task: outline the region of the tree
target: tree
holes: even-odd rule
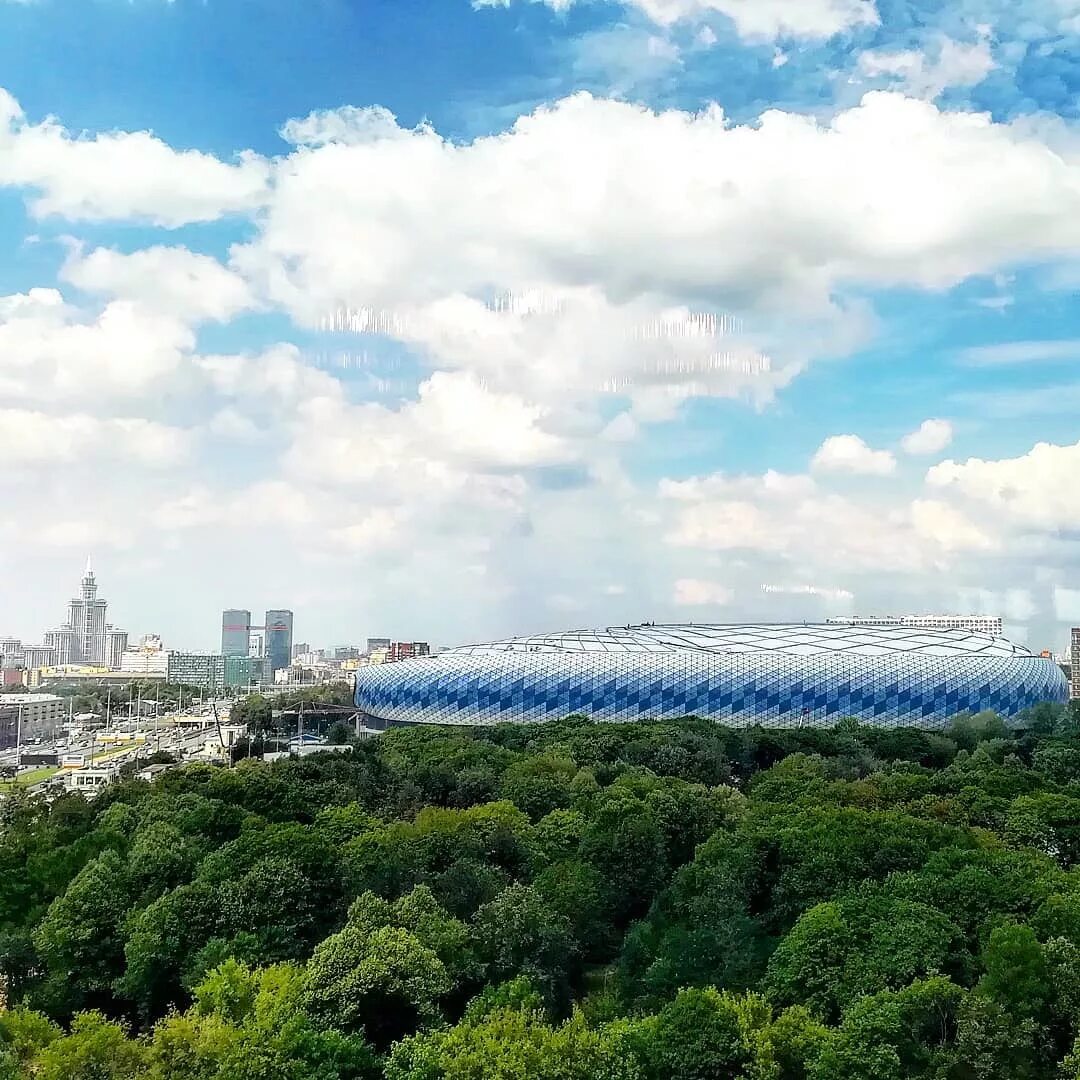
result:
[[[251,734],[265,733],[271,725],[272,715],[272,708],[270,700],[260,694],[256,693],[243,698],[238,701],[231,706],[229,719],[232,724],[245,726]]]
[[[349,1032],[364,1031],[375,1046],[383,1050],[396,1040],[439,1019],[438,1001],[453,988],[445,967],[433,950],[422,944],[414,934],[396,927],[382,927],[372,930],[351,923],[318,945],[308,963],[305,1003],[309,1011],[325,1025]]]
[[[865,890],[852,897],[818,905],[800,917],[770,958],[764,982],[769,998],[781,1005],[804,1005],[826,1020],[836,1022],[845,1008],[861,996],[888,989],[899,990],[917,978],[944,973],[964,980],[971,963],[959,929],[941,912],[924,904],[893,898],[874,890]]]
[[[131,898],[129,880],[123,860],[114,851],[107,851],[88,864],[75,878],[61,897],[54,901],[34,934],[34,944],[53,978],[53,990],[63,989],[63,998],[77,1007],[85,1001],[100,1002],[107,1000],[114,980],[120,975],[123,965],[122,923]]]
[[[981,958],[985,973],[977,986],[977,992],[999,1003],[1010,1016],[1017,1018],[1044,1019],[1047,1012],[1051,990],[1050,974],[1044,951],[1033,930],[1025,925],[1007,923],[994,929]]]
[[[343,721],[336,721],[328,728],[326,736],[326,742],[330,745],[348,745],[354,741],[356,737],[354,732],[350,725]]]
[[[675,1077],[685,1080],[737,1080],[743,1076],[751,1055],[743,1037],[737,1006],[734,999],[713,989],[685,989],[657,1016],[646,1053],[649,1080],[664,1080]]]
[[[578,768],[577,764],[571,759],[548,753],[519,761],[510,766],[504,773],[500,787],[500,795],[528,814],[535,822],[553,810],[568,807],[573,799],[572,782]]]
[[[513,885],[477,911],[474,922],[478,954],[485,965],[488,982],[497,983],[522,975],[543,992],[548,1003],[557,1008],[564,1008],[569,1000],[570,980],[575,970],[578,952],[569,921],[549,906],[539,892],[529,886]]]
[[[616,925],[623,926],[632,919],[643,915],[668,874],[668,863],[663,834],[654,816],[642,800],[625,791],[600,794],[581,844],[581,858],[599,871],[607,887],[607,906]]]
[[[152,1080],[280,1080],[375,1080],[379,1075],[376,1059],[363,1039],[315,1027],[301,1005],[305,973],[289,964],[256,970],[231,960],[211,972],[195,992],[196,1004],[184,1014],[173,1014],[156,1026],[149,1049]]]
[[[85,1012],[77,1015],[72,1022],[70,1033],[53,1041],[38,1055],[34,1065],[34,1075],[41,1080],[137,1080],[143,1073],[146,1059],[144,1049],[137,1041],[130,1039],[122,1025],[109,1021],[100,1012]]]
[[[952,1059],[958,1012],[965,995],[962,989],[943,977],[917,981],[900,991],[885,991],[862,998],[851,1007],[834,1037],[826,1042],[808,1070],[809,1080],[910,1080],[914,1078],[944,1076]]]
[[[385,1080],[525,1080],[641,1080],[640,1067],[617,1038],[590,1029],[578,1013],[564,1024],[553,1029],[539,1012],[512,1008],[495,1009],[476,1020],[466,1019],[454,1027],[408,1038],[394,1046],[386,1062]]]

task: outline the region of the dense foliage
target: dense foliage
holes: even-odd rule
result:
[[[0,1080],[336,1080],[344,1077],[395,1080],[716,1080],[1072,1080],[1080,1071],[1080,715],[1043,706],[1015,733],[991,715],[961,718],[948,733],[871,729],[844,721],[833,730],[731,730],[698,721],[601,726],[574,718],[552,725],[391,732],[341,753],[235,767],[185,766],[147,783],[125,780],[88,801],[66,794],[50,805],[18,792],[0,805],[0,968],[8,1009],[0,1012]]]

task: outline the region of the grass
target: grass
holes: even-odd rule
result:
[[[22,773],[14,780],[0,785],[0,790],[9,790],[19,787],[23,787],[37,784],[49,779],[61,770],[57,767],[43,767]]]

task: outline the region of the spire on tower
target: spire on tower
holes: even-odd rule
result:
[[[92,561],[92,557],[88,553],[85,572],[84,577],[89,577],[93,576]]]

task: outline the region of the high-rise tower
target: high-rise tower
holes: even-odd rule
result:
[[[106,624],[107,602],[97,596],[98,589],[90,558],[88,557],[84,576],[81,582],[80,595],[70,601],[67,624],[74,632],[74,651],[77,661],[100,666],[106,664]]]
[[[293,628],[293,612],[289,610],[266,610],[265,615],[265,651],[269,674],[272,679],[274,671],[289,667],[292,656]]]
[[[245,657],[249,655],[251,631],[251,614],[249,610],[235,609],[226,609],[222,615],[221,654],[227,657]]]

